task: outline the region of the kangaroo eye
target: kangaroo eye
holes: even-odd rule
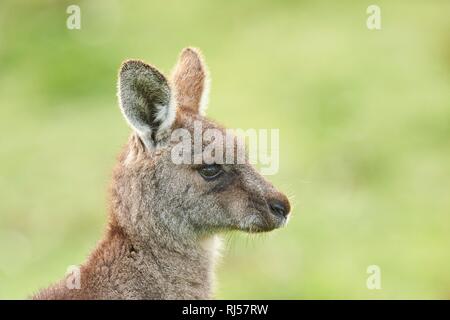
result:
[[[222,166],[221,166],[217,164],[210,164],[212,165],[207,165],[203,166],[198,169],[199,174],[206,180],[212,180],[218,178],[223,172]]]

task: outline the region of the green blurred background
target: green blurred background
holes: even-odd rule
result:
[[[224,259],[218,268],[217,297],[225,298],[450,298],[450,1],[375,1],[381,7],[382,31],[371,31],[366,28],[366,9],[374,1],[111,1],[33,1],[1,0],[0,8],[0,298],[23,298],[63,276],[68,266],[81,263],[100,237],[105,226],[106,190],[116,155],[130,132],[118,109],[116,97],[116,74],[121,61],[127,58],[139,58],[156,65],[168,74],[182,48],[189,45],[202,48],[212,75],[209,115],[232,128],[280,128],[281,149],[279,174],[268,178],[289,195],[294,206],[293,216],[287,228],[261,236],[234,235],[225,239]],[[67,30],[68,4],[78,4],[81,8],[81,30]],[[367,290],[368,265],[381,266],[382,290]]]

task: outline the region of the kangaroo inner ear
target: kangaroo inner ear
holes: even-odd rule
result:
[[[123,63],[119,74],[118,93],[120,107],[123,114],[127,121],[140,137],[146,146],[150,149],[160,146],[167,142],[171,129],[172,125],[175,120],[176,104],[172,96],[170,87],[166,78],[155,68],[141,61],[135,60],[129,60]]]
[[[209,80],[207,68],[203,61],[201,54],[197,49],[191,48],[185,48],[181,53],[179,60],[172,74],[172,81],[175,87],[178,101],[180,108],[204,115],[206,111],[208,101],[209,89]]]

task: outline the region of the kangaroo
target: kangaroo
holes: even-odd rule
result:
[[[265,232],[281,227],[287,223],[290,207],[287,197],[278,191],[257,172],[249,162],[226,164],[213,163],[187,164],[175,164],[171,156],[175,144],[169,136],[177,128],[192,133],[196,122],[202,123],[202,130],[213,128],[223,131],[222,127],[205,117],[209,86],[208,72],[199,49],[184,48],[170,78],[166,77],[154,67],[138,60],[127,60],[121,66],[118,79],[118,95],[121,112],[132,129],[129,139],[119,156],[112,178],[110,189],[109,218],[104,235],[85,263],[80,266],[80,287],[71,289],[67,285],[68,277],[34,295],[32,299],[213,299],[214,271],[220,233],[235,230],[247,232]]]

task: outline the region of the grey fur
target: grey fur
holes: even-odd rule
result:
[[[179,108],[172,120],[169,110],[172,104],[176,106],[169,83],[157,70],[141,62],[129,61],[122,66],[119,82],[119,94],[122,110],[127,120],[135,130],[119,157],[113,176],[110,191],[110,210],[108,227],[104,237],[81,268],[81,289],[68,289],[64,279],[34,296],[35,299],[209,299],[213,297],[214,269],[216,248],[207,244],[217,239],[217,234],[224,231],[239,230],[249,232],[265,232],[284,225],[286,220],[271,213],[268,203],[271,199],[278,199],[290,210],[288,199],[256,172],[250,164],[224,165],[224,177],[215,181],[205,181],[193,165],[176,165],[171,160],[171,149],[173,145],[161,138],[175,128],[184,128],[192,132],[194,120],[201,121],[204,129],[212,127],[222,129],[215,123],[203,117],[195,106]],[[204,93],[196,89],[196,93],[189,92],[191,86],[182,82],[182,78],[191,79],[195,77],[189,61],[199,64],[200,59],[193,59],[191,55],[187,61],[181,61],[177,70],[177,86],[183,86],[186,94],[196,95]],[[169,109],[156,122],[151,115],[153,109],[159,105]],[[199,77],[205,78],[204,67],[196,69]],[[189,77],[183,77],[183,67],[189,73]],[[190,55],[199,51],[189,50]],[[198,96],[195,101],[201,100]]]

